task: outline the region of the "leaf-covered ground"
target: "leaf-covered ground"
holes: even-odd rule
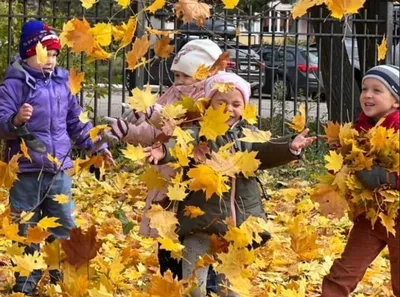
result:
[[[64,283],[58,286],[50,285],[46,273],[39,285],[42,296],[59,296],[62,291],[71,296],[180,296],[188,291],[184,284],[167,277],[161,278],[158,272],[157,253],[157,240],[140,237],[138,232],[144,200],[145,190],[140,187],[138,177],[135,173],[120,173],[115,172],[107,174],[105,182],[98,182],[90,173],[84,173],[75,178],[74,198],[76,205],[76,223],[86,232],[93,224],[96,228],[98,240],[102,242],[97,256],[86,265],[81,266],[78,270],[65,262],[61,265],[64,272]],[[251,280],[250,296],[297,296],[318,296],[323,276],[328,272],[333,261],[342,252],[351,223],[348,219],[330,219],[319,215],[314,203],[309,199],[309,194],[312,189],[311,183],[291,176],[302,176],[303,167],[292,168],[288,167],[277,171],[279,175],[272,176],[265,172],[260,176],[268,189],[281,187],[277,190],[267,190],[272,198],[264,204],[269,217],[268,225],[273,237],[266,246],[257,249],[245,270],[245,278]],[[371,266],[353,296],[391,296],[388,253],[385,249]],[[10,259],[19,253],[17,246],[0,234],[0,289],[3,294],[9,296],[13,281],[13,267]],[[59,265],[60,250],[48,247],[40,255],[47,265]],[[2,214],[7,208],[7,194],[5,190],[1,193],[0,210]]]

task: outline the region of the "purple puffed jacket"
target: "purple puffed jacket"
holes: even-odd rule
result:
[[[58,67],[50,74],[43,74],[41,71],[31,68],[16,57],[6,70],[4,81],[0,86],[0,137],[6,141],[5,161],[9,161],[13,155],[19,153],[21,140],[17,138],[13,130],[12,119],[24,102],[32,105],[34,110],[31,118],[26,123],[27,128],[33,136],[42,141],[48,150],[43,154],[28,150],[33,162],[23,157],[19,161],[19,172],[33,172],[42,171],[54,173],[59,170],[58,166],[49,161],[47,157],[48,153],[63,163],[61,170],[69,169],[73,166],[70,156],[72,146],[85,150],[99,150],[105,148],[104,143],[96,149],[87,132],[93,127],[90,122],[84,124],[79,119],[81,110],[76,97],[71,94],[68,82],[68,71]]]

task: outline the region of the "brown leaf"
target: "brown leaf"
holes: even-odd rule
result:
[[[134,69],[140,58],[144,56],[147,52],[149,48],[150,44],[150,42],[147,34],[140,38],[136,38],[136,39],[132,47],[132,50],[127,53],[126,55],[126,59],[128,63],[128,65],[127,69],[131,70],[135,70]]]
[[[161,39],[157,40],[157,41],[154,48],[155,54],[161,58],[168,58],[173,51],[174,50],[174,46],[170,45],[170,40],[169,36],[165,36]]]
[[[33,227],[30,226],[28,229],[27,234],[27,242],[34,243],[40,243],[50,235],[51,233],[37,226]]]
[[[161,134],[157,135],[157,137],[156,137],[154,142],[156,143],[158,142],[163,143],[167,143],[170,139],[173,136],[169,136],[164,133],[159,133]]]
[[[66,261],[73,265],[77,268],[83,264],[96,257],[98,251],[101,246],[101,242],[96,240],[97,233],[96,229],[93,224],[84,235],[82,232],[81,228],[75,228],[70,231],[70,239],[66,240],[61,240],[62,247],[66,254]]]
[[[180,0],[175,5],[176,16],[179,17],[182,15],[184,16],[182,18],[185,23],[189,23],[195,20],[197,25],[200,26],[204,24],[205,20],[210,17],[210,7],[205,3],[200,3],[196,0]]]
[[[210,236],[210,240],[211,244],[210,245],[211,251],[213,251],[213,253],[228,253],[229,251],[229,243],[226,239],[215,234],[214,234]]]
[[[230,53],[228,52],[223,52],[218,58],[215,62],[211,67],[209,71],[209,75],[211,76],[215,75],[218,71],[222,71],[225,70],[230,59]]]
[[[207,158],[207,155],[210,154],[210,148],[208,147],[208,143],[204,142],[199,143],[201,144],[195,146],[193,150],[194,158],[196,162],[201,163],[205,162]]]

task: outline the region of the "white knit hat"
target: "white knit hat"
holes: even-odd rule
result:
[[[172,71],[179,71],[185,73],[186,75],[193,76],[197,70],[200,65],[203,64],[206,66],[212,66],[218,58],[222,53],[222,51],[217,44],[212,41],[208,39],[197,39],[189,42],[185,45],[182,48],[177,54],[174,59],[171,68]]]

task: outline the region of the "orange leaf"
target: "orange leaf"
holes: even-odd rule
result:
[[[20,154],[15,154],[8,163],[5,163],[0,161],[0,186],[2,186],[8,189],[10,189],[14,183],[18,178],[17,173],[19,173],[18,160],[24,155]]]
[[[206,19],[210,17],[210,6],[205,3],[200,3],[196,0],[179,0],[175,5],[176,16],[178,17],[183,16],[182,18],[185,23],[189,23],[195,20],[197,25],[203,25],[205,20]]]
[[[9,217],[4,217],[2,220],[2,226],[0,230],[1,234],[4,234],[7,239],[19,242],[25,242],[25,238],[20,236],[18,233],[19,233],[19,228],[18,224],[15,224],[11,223],[10,225],[10,221]]]
[[[341,19],[349,14],[353,14],[358,12],[358,10],[362,8],[366,0],[329,0],[331,1],[327,1],[328,8],[331,12],[332,17],[336,18]]]
[[[28,149],[24,140],[24,139],[21,138],[21,142],[20,147],[24,157],[28,159],[32,162],[32,160],[28,152]]]
[[[75,68],[73,67],[72,67],[69,72],[69,84],[72,95],[76,95],[80,91],[82,86],[81,85],[84,80],[85,73],[83,72],[82,72],[78,74]]]
[[[78,267],[96,257],[97,253],[101,246],[101,242],[96,239],[97,233],[96,229],[93,224],[84,235],[82,232],[81,228],[75,228],[70,231],[70,239],[65,239],[61,240],[62,247],[66,254],[66,261],[78,268]]]
[[[335,123],[331,121],[328,121],[326,126],[324,126],[325,135],[324,137],[329,145],[331,146],[340,144],[340,137],[339,139],[340,127],[341,127],[339,123]]]
[[[161,9],[165,6],[166,0],[155,0],[150,6],[145,9],[147,11],[149,11],[154,14],[157,10]]]
[[[93,51],[93,48],[96,43],[95,38],[91,31],[91,27],[84,17],[82,21],[75,18],[68,22],[69,23],[73,24],[72,31],[70,25],[65,28],[69,31],[65,32],[63,31],[65,37],[67,41],[73,44],[72,48],[72,52],[78,53],[83,51],[89,54]]]
[[[121,44],[119,49],[125,47],[131,43],[133,39],[136,30],[137,24],[137,18],[135,17],[130,17],[130,18],[127,24],[123,23],[121,24],[123,25],[113,27],[113,36],[116,41],[117,41],[121,40]]]
[[[191,206],[189,205],[185,207],[184,212],[184,216],[186,216],[192,218],[192,219],[203,215],[206,213],[198,207],[195,206]]]
[[[292,17],[295,19],[302,16],[307,13],[307,10],[312,7],[316,5],[320,5],[324,3],[326,1],[324,0],[301,0],[297,2],[296,3],[292,9]]]
[[[170,45],[170,40],[169,36],[165,36],[161,39],[157,40],[157,41],[155,44],[154,50],[156,55],[162,58],[168,58],[173,51],[175,47]]]
[[[209,71],[210,76],[211,76],[215,75],[218,71],[222,71],[226,69],[227,65],[230,60],[230,53],[228,52],[223,52],[218,58],[215,62],[211,67]]]
[[[302,132],[304,130],[306,123],[306,117],[305,106],[303,103],[299,108],[299,112],[300,114],[294,116],[291,123],[287,123],[289,127],[298,132]]]
[[[147,52],[149,48],[150,44],[150,42],[148,38],[148,35],[145,35],[141,38],[136,38],[136,39],[132,47],[132,50],[130,51],[126,54],[126,58],[128,65],[127,69],[131,70],[135,70],[134,69],[140,58],[144,56]]]
[[[334,215],[339,218],[344,216],[345,212],[348,208],[347,202],[335,189],[328,185],[320,184],[317,188],[315,192],[311,196],[312,200],[319,203],[319,210],[321,214],[326,215],[330,214]]]
[[[30,226],[28,229],[27,234],[27,242],[32,243],[40,243],[46,239],[51,233],[37,226],[33,227]]]
[[[183,282],[173,278],[172,272],[169,270],[163,274],[164,276],[157,274],[152,277],[151,282],[151,287],[149,291],[150,296],[161,296],[178,297],[183,296]]]
[[[387,41],[385,35],[382,40],[380,45],[378,45],[378,61],[384,60],[386,56],[387,50]]]

